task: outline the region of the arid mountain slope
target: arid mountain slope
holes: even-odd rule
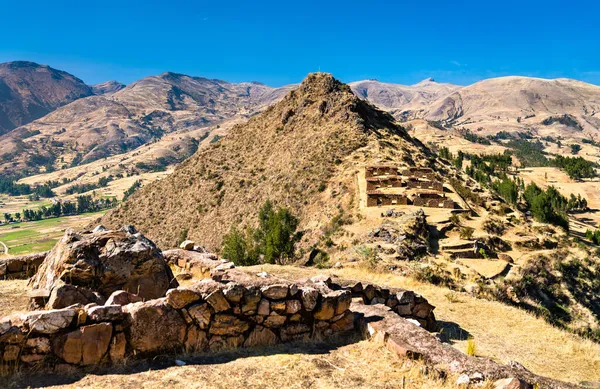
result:
[[[92,95],[93,90],[79,79],[65,72],[47,66],[25,61],[17,61],[0,64],[0,135],[43,116],[57,108],[80,98]]]
[[[556,79],[552,80],[524,77],[504,77],[484,80],[458,90],[432,103],[423,116],[429,120],[442,121],[456,125],[463,125],[475,129],[481,127],[488,133],[494,133],[499,130],[526,129],[539,130],[547,132],[564,132],[583,131],[596,133],[600,126],[600,87],[570,79]],[[577,129],[577,124],[567,125],[557,122],[546,125],[542,124],[543,120],[553,117],[557,118],[566,114],[571,115],[582,128]]]
[[[420,115],[433,101],[446,96],[462,88],[456,85],[444,83],[438,83],[430,77],[416,84],[409,86],[380,82],[376,80],[367,80],[349,83],[355,95],[368,100],[379,108],[390,112],[397,117],[415,117]]]
[[[166,133],[199,128],[235,117],[249,117],[280,98],[287,91],[286,87],[277,89],[256,83],[231,84],[223,81],[192,77],[171,73],[165,73],[159,76],[147,77],[113,93],[80,99],[53,112],[38,120],[14,130],[0,138],[0,171],[16,172],[26,170],[28,174],[40,171],[42,166],[56,169],[89,162],[135,149],[144,144],[158,140]]]
[[[111,94],[116,92],[126,87],[126,85],[125,85],[113,80],[101,83],[92,86],[93,91],[95,95]]]
[[[358,201],[356,171],[367,161],[373,162],[387,159],[399,164],[428,163],[428,150],[409,136],[403,128],[397,126],[390,115],[379,110],[364,100],[357,98],[348,86],[337,81],[330,74],[316,73],[309,75],[297,89],[287,94],[283,100],[243,124],[233,127],[225,138],[205,150],[201,150],[178,167],[173,174],[140,190],[119,207],[105,216],[101,222],[112,226],[131,223],[166,248],[175,245],[185,230],[188,237],[212,249],[218,249],[223,235],[234,225],[256,222],[258,209],[269,198],[278,205],[289,207],[301,220],[300,228],[304,231],[302,247],[306,249],[315,244],[335,216],[351,218]]]

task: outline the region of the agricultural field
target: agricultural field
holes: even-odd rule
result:
[[[105,211],[72,216],[68,216],[37,221],[16,223],[0,226],[0,249],[6,250],[8,247],[8,255],[23,255],[50,250],[68,228],[79,228],[84,226],[103,215]]]

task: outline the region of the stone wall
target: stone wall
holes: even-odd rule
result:
[[[434,181],[422,180],[409,180],[407,183],[408,188],[411,189],[417,189],[430,190],[438,192],[443,192],[443,186],[442,182],[433,180]]]
[[[398,315],[411,318],[425,328],[435,329],[434,308],[426,300],[410,291],[386,289],[354,282],[344,286],[332,283],[326,276],[295,282],[268,277],[258,277],[233,269],[220,272],[214,278],[202,280],[188,287],[171,288],[165,297],[142,302],[137,296],[119,290],[110,296],[105,305],[77,305],[61,309],[33,311],[0,319],[0,358],[5,364],[29,368],[50,368],[63,369],[66,365],[83,366],[117,362],[136,357],[149,357],[166,353],[193,352],[211,352],[242,347],[269,346],[280,343],[321,339],[354,329],[355,315],[350,309],[352,301],[368,304],[385,304]]]
[[[403,205],[408,205],[408,199],[405,195],[401,194],[389,194],[381,192],[372,192],[367,194],[367,207],[378,206]]]
[[[43,252],[24,256],[20,256],[0,259],[0,279],[26,279],[34,275],[41,264],[44,260],[48,252]]]
[[[418,206],[436,208],[440,208],[455,209],[455,203],[453,200],[443,197],[436,198],[420,197],[418,196],[413,199],[413,205]]]

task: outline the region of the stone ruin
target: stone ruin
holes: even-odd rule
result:
[[[549,388],[569,388],[574,386],[537,376],[517,364],[503,365],[489,359],[471,357],[440,341],[435,318],[433,306],[424,298],[411,291],[385,288],[359,282],[334,282],[327,276],[291,281],[262,274],[254,275],[236,269],[231,263],[191,246],[162,252],[148,239],[129,227],[118,231],[97,230],[93,233],[69,233],[47,254],[31,281],[35,291],[49,287],[49,299],[43,300],[34,292],[33,300],[37,304],[44,303],[47,308],[0,318],[0,360],[5,368],[66,371],[78,367],[115,363],[130,359],[182,353],[208,353],[237,348],[265,347],[287,342],[320,340],[357,333],[383,345],[400,357],[423,360],[436,374],[458,374],[462,383],[478,383],[492,378],[497,388],[531,388],[534,383]],[[185,270],[194,270],[207,277],[185,287],[176,284],[167,263]],[[421,210],[405,223],[405,232],[416,236],[424,233],[424,218]],[[52,309],[67,294],[61,291],[76,290],[74,301],[83,296],[82,300],[62,308]]]
[[[323,276],[305,280],[290,281],[269,276],[251,275],[234,268],[231,263],[217,260],[212,254],[176,249],[163,253],[144,236],[130,229],[79,234],[69,230],[48,254],[30,282],[33,288],[32,305],[47,308],[0,318],[0,357],[5,363],[18,365],[24,368],[62,368],[67,365],[84,366],[116,362],[135,357],[150,357],[167,353],[192,352],[213,352],[242,347],[269,346],[280,343],[325,339],[333,335],[355,331],[355,314],[349,308],[353,301],[363,304],[383,304],[400,317],[405,317],[426,329],[435,330],[437,326],[432,306],[422,297],[410,291],[384,288],[358,282],[338,284]],[[168,265],[168,261],[184,268],[202,268],[209,277],[185,287],[178,286]]]
[[[29,255],[4,258],[0,259],[0,279],[25,279],[31,277],[36,273],[38,268],[44,260],[48,252],[42,252]]]

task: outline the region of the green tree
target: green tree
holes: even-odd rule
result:
[[[295,244],[295,234],[298,224],[298,219],[292,215],[288,209],[279,208],[277,212],[272,214],[270,218],[267,222],[267,229],[264,231],[265,235],[265,262],[270,263],[275,263],[293,257]]]
[[[248,227],[243,231],[234,226],[230,229],[229,233],[224,236],[222,248],[222,255],[236,264],[241,265],[253,265],[259,263],[262,255],[265,263],[281,263],[285,260],[293,257],[295,250],[295,244],[298,238],[296,232],[299,221],[287,208],[279,208],[275,210],[271,201],[267,200],[261,208],[258,215],[259,225],[256,229]]]
[[[223,237],[222,252],[223,257],[231,261],[237,265],[248,265],[247,256],[247,248],[245,239],[242,233],[234,226],[232,226],[228,234]]]

